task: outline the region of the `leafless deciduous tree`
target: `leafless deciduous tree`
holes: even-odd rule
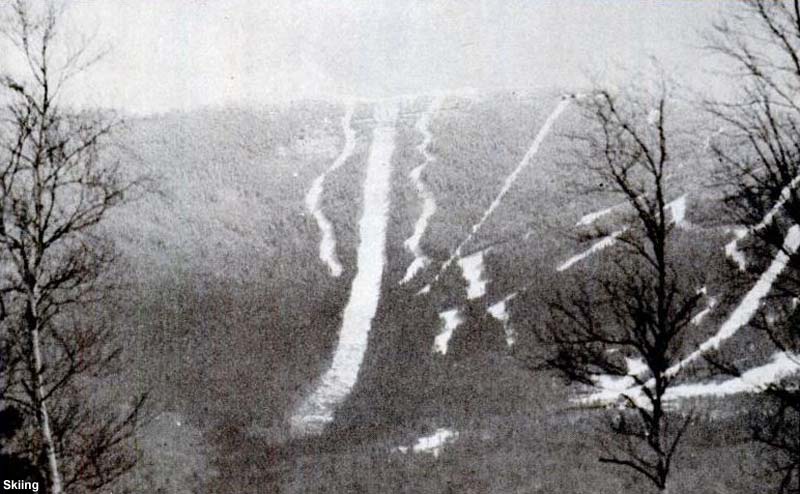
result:
[[[87,313],[108,286],[103,275],[114,260],[112,248],[96,231],[110,209],[125,201],[140,182],[127,179],[116,163],[103,159],[102,152],[117,123],[101,112],[74,109],[59,102],[64,85],[93,62],[85,43],[71,50],[58,45],[63,9],[53,3],[17,0],[3,5],[2,31],[11,51],[19,54],[26,71],[6,70],[1,81],[5,105],[0,118],[0,313],[0,339],[3,345],[2,400],[24,414],[24,431],[15,438],[16,454],[26,456],[39,467],[48,481],[48,493],[91,491],[107,484],[134,465],[137,456],[128,444],[145,398],[132,396],[128,404],[101,404],[88,389],[115,362],[120,352],[113,344],[113,332]]]
[[[618,93],[601,90],[577,100],[583,117],[579,128],[587,130],[569,136],[576,147],[577,160],[609,194],[623,196],[630,213],[625,231],[617,237],[617,248],[604,250],[607,265],[588,276],[580,272],[574,289],[547,301],[549,312],[548,323],[536,329],[536,333],[545,350],[545,368],[556,369],[571,381],[593,386],[598,384],[598,376],[627,380],[638,392],[622,393],[624,409],[610,420],[611,441],[604,445],[606,452],[599,461],[629,468],[648,480],[661,492],[667,492],[668,480],[679,444],[691,421],[691,414],[671,413],[666,407],[664,398],[675,377],[666,372],[685,352],[683,336],[701,299],[701,278],[681,264],[683,254],[675,249],[672,240],[676,226],[670,209],[671,173],[682,153],[678,131],[670,126],[670,97],[666,85],[656,97],[642,90]],[[639,369],[630,368],[629,362],[640,362]]]
[[[749,258],[748,270],[754,276],[781,250],[789,259],[786,271],[775,283],[768,308],[751,324],[765,333],[778,349],[800,361],[800,334],[796,299],[800,294],[800,258],[795,249],[787,248],[787,239],[793,229],[800,225],[800,42],[800,2],[780,0],[741,0],[735,12],[718,21],[708,35],[709,48],[731,63],[733,79],[738,90],[732,99],[709,101],[708,106],[710,113],[721,122],[721,128],[711,142],[711,149],[721,165],[723,183],[728,186],[727,209],[733,220],[747,226],[747,236],[739,243]],[[796,376],[773,384],[767,390],[768,402],[755,413],[754,437],[771,452],[772,471],[778,476],[778,492],[800,492],[800,392]],[[734,374],[740,371],[728,361],[722,365]]]

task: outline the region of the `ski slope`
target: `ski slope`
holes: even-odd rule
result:
[[[438,96],[433,99],[428,107],[415,124],[415,129],[423,135],[423,141],[416,149],[423,157],[424,162],[412,170],[409,175],[416,188],[418,196],[422,203],[420,215],[416,221],[412,235],[404,243],[406,247],[412,254],[414,258],[401,281],[402,284],[409,282],[423,269],[428,265],[430,261],[421,248],[421,243],[423,236],[427,230],[430,219],[436,212],[437,207],[434,195],[427,187],[422,178],[422,174],[425,170],[436,159],[429,153],[428,149],[432,141],[432,135],[429,129],[431,119],[439,109],[443,101],[443,97]]]
[[[539,150],[545,139],[549,134],[555,122],[571,103],[571,98],[563,97],[545,121],[535,138],[532,144],[518,165],[506,179],[500,191],[476,224],[472,226],[468,235],[460,243],[441,267],[432,284],[437,283],[441,275],[456,259],[460,258],[464,248],[470,242],[501,203],[503,199],[517,180],[520,174],[530,163]],[[427,286],[419,292],[425,294]]]
[[[557,267],[557,271],[560,272],[564,271],[594,254],[614,245],[618,237],[628,230],[624,228],[611,233],[595,243],[588,249],[580,253],[573,256],[565,261]]]
[[[332,420],[335,407],[344,400],[356,382],[365,353],[372,320],[377,310],[385,261],[386,232],[388,219],[392,169],[391,161],[395,146],[396,122],[398,111],[393,102],[383,102],[376,105],[374,118],[376,122],[369,154],[363,190],[363,212],[359,224],[359,244],[357,252],[357,272],[353,280],[348,301],[344,311],[339,339],[330,368],[324,375],[319,386],[303,403],[291,421],[292,428],[295,433],[318,432]]]
[[[336,238],[333,226],[322,210],[320,204],[322,195],[324,191],[324,182],[327,176],[342,166],[350,157],[355,149],[356,139],[356,134],[351,125],[355,104],[349,103],[344,116],[342,117],[341,124],[345,138],[345,143],[343,149],[329,168],[315,179],[305,197],[305,203],[308,210],[315,219],[320,230],[321,234],[319,249],[319,257],[328,267],[332,276],[337,277],[342,274],[343,269],[336,253]]]

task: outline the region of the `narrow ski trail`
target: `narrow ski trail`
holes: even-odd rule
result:
[[[623,228],[612,233],[600,239],[586,250],[570,258],[557,267],[557,271],[560,272],[565,271],[577,263],[596,253],[614,245],[616,242],[618,237],[627,231],[627,228]]]
[[[761,231],[771,224],[774,218],[791,197],[792,192],[800,183],[800,174],[794,178],[782,189],[778,199],[776,202],[759,223],[749,228],[738,228],[733,231],[735,238],[725,245],[725,254],[734,261],[742,272],[746,271],[747,262],[745,256],[738,248],[738,242],[752,234]]]
[[[750,322],[761,306],[763,300],[771,290],[774,282],[786,267],[790,257],[800,249],[800,226],[794,224],[787,233],[782,248],[777,254],[768,268],[748,292],[722,325],[716,334],[701,344],[698,348],[683,359],[666,370],[664,375],[672,377],[710,350],[718,349],[723,342],[736,334],[739,330]],[[636,398],[642,395],[642,387],[638,386],[623,390],[602,390],[588,396],[582,401],[591,402],[612,402],[619,398],[623,393],[632,398]],[[645,386],[652,387],[655,383],[652,378],[646,382]]]
[[[674,376],[684,367],[698,358],[707,351],[711,349],[717,349],[723,341],[731,337],[741,328],[750,322],[760,307],[763,299],[771,291],[773,283],[786,267],[790,256],[796,252],[800,246],[800,226],[794,225],[787,232],[782,249],[777,254],[768,268],[744,297],[728,318],[722,325],[716,335],[703,343],[693,352],[679,363],[669,368],[666,372],[668,376]]]
[[[353,280],[348,301],[344,310],[339,340],[329,369],[323,376],[320,384],[302,404],[291,420],[292,431],[297,434],[320,432],[325,425],[332,421],[335,408],[347,397],[355,383],[367,348],[368,336],[378,305],[385,262],[386,234],[388,219],[391,184],[391,160],[395,147],[396,122],[398,111],[393,102],[379,102],[373,112],[376,123],[369,153],[365,179],[363,187],[363,212],[359,224],[359,245],[357,251],[357,271]]]
[[[415,148],[423,157],[425,161],[410,172],[409,177],[413,182],[416,188],[418,197],[422,200],[422,211],[415,224],[413,233],[404,243],[407,249],[414,255],[414,259],[407,269],[403,278],[400,283],[404,284],[410,281],[423,269],[428,265],[430,261],[421,248],[421,240],[427,229],[430,218],[435,214],[437,207],[434,195],[426,186],[422,178],[422,173],[436,158],[430,154],[428,149],[432,141],[432,135],[429,129],[431,119],[441,107],[444,97],[436,96],[415,124],[415,129],[424,136],[422,143]]]
[[[454,261],[460,257],[463,249],[473,238],[487,220],[493,213],[501,203],[503,199],[515,182],[522,171],[528,166],[532,159],[538,152],[544,140],[549,134],[554,123],[570,104],[571,98],[563,97],[548,117],[537,134],[532,144],[518,165],[506,179],[503,186],[498,194],[477,223],[473,225],[467,237],[460,243],[452,254],[442,266],[431,284],[435,284],[439,279],[441,275]],[[424,293],[428,291],[429,286],[425,286],[419,293]]]
[[[354,151],[356,142],[356,133],[351,125],[355,104],[351,102],[347,107],[346,113],[342,118],[341,123],[345,138],[345,143],[342,150],[330,167],[315,179],[305,197],[305,205],[316,221],[321,233],[321,238],[319,248],[319,257],[328,267],[332,276],[337,277],[341,275],[343,269],[336,253],[336,238],[332,223],[325,215],[320,206],[321,199],[324,188],[324,182],[327,176],[338,169],[347,161]]]

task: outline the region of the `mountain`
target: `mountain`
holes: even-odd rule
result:
[[[636,485],[596,463],[595,425],[605,417],[602,411],[577,401],[587,390],[567,387],[553,375],[528,369],[538,350],[531,329],[542,322],[542,296],[609,268],[608,255],[630,212],[613,195],[584,193],[596,181],[575,158],[575,143],[566,136],[580,124],[571,97],[554,92],[508,91],[499,93],[416,96],[377,101],[305,102],[257,109],[225,108],[154,116],[130,121],[110,154],[133,173],[148,175],[158,190],[116,210],[104,232],[115,241],[125,262],[117,274],[126,284],[108,311],[125,335],[126,386],[150,388],[160,419],[145,431],[144,454],[150,465],[176,464],[206,492],[635,492]],[[710,341],[727,348],[749,369],[770,363],[770,346],[747,329],[748,305],[762,302],[752,285],[725,251],[736,234],[719,220],[718,191],[710,186],[714,163],[698,154],[698,159],[678,165],[669,185],[677,248],[706,274],[704,308],[690,334],[692,348]],[[753,397],[736,393],[719,400],[714,389],[690,394],[704,413],[677,468],[681,491],[745,489],[751,481],[742,471],[756,456],[732,410]],[[687,385],[702,381],[688,352],[693,371],[682,378]],[[739,454],[740,464],[723,460]],[[187,472],[189,463],[204,472]]]

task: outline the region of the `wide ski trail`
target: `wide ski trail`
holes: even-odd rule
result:
[[[348,104],[346,112],[341,121],[345,142],[343,149],[329,168],[315,179],[305,197],[305,203],[308,210],[314,217],[321,232],[321,238],[319,248],[319,257],[328,267],[333,277],[337,277],[341,275],[343,269],[336,253],[336,238],[332,223],[325,215],[320,206],[321,197],[324,190],[324,182],[328,174],[334,172],[347,161],[354,151],[356,142],[356,134],[351,125],[355,104],[351,102]]]
[[[355,384],[367,348],[368,336],[373,318],[377,310],[385,261],[386,234],[388,219],[391,183],[391,160],[395,147],[396,122],[398,110],[393,102],[381,102],[376,107],[374,113],[376,124],[369,153],[365,179],[363,187],[363,212],[359,224],[359,245],[357,251],[357,271],[353,280],[349,298],[344,311],[339,339],[330,368],[323,376],[320,385],[301,405],[291,422],[292,429],[296,434],[320,432],[325,425],[332,421],[334,410],[346,397]]]
[[[409,265],[401,282],[403,284],[408,282],[429,264],[430,260],[421,249],[421,240],[426,231],[431,217],[435,214],[437,207],[434,195],[427,187],[422,179],[422,173],[436,158],[430,154],[428,149],[432,141],[432,135],[429,129],[431,119],[441,107],[444,98],[440,96],[435,96],[428,107],[415,124],[415,129],[424,136],[422,143],[415,148],[423,156],[424,162],[409,172],[409,177],[415,185],[418,196],[422,202],[422,210],[415,224],[413,234],[403,243],[414,256],[413,262]]]

